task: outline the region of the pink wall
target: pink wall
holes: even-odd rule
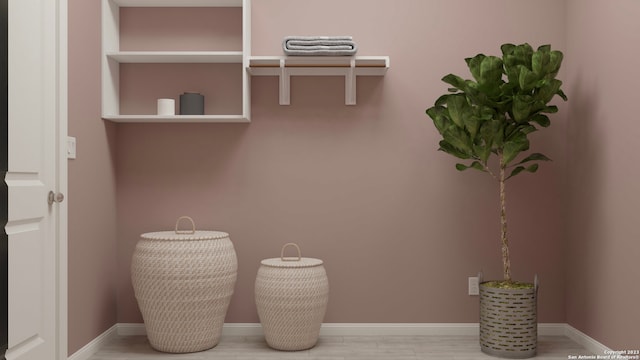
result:
[[[565,52],[566,60],[562,74],[570,100],[554,118],[553,128],[534,135],[533,146],[555,159],[535,175],[518,177],[509,183],[509,206],[515,277],[526,280],[537,272],[541,276],[540,322],[567,322],[612,348],[621,349],[637,342],[635,324],[640,324],[638,270],[638,229],[633,225],[639,205],[638,168],[632,165],[637,128],[631,88],[640,78],[637,66],[638,3],[630,0],[601,1],[587,0],[520,2],[496,0],[482,2],[406,0],[402,2],[339,1],[303,2],[289,0],[253,1],[253,55],[280,54],[281,37],[291,34],[353,34],[362,55],[390,55],[392,66],[386,77],[358,79],[358,106],[346,108],[341,78],[293,78],[291,106],[279,107],[276,78],[253,78],[253,122],[248,125],[114,125],[100,120],[100,5],[98,1],[69,0],[69,134],[78,138],[78,159],[69,162],[69,351],[70,355],[117,322],[141,321],[129,282],[130,257],[140,232],[170,228],[178,215],[193,215],[200,227],[230,231],[241,264],[238,282],[227,322],[257,322],[253,300],[253,283],[260,258],[276,256],[283,242],[298,241],[305,255],[324,258],[331,283],[331,298],[326,322],[476,322],[478,299],[466,296],[466,278],[483,268],[488,277],[500,276],[495,184],[481,174],[460,174],[453,169],[454,159],[436,151],[437,134],[423,112],[446,87],[439,81],[442,74],[465,71],[463,58],[479,52],[496,52],[502,42],[550,43]]]
[[[447,73],[465,71],[464,58],[481,51],[496,53],[503,42],[552,43],[555,48],[564,49],[564,3],[552,0],[531,2],[495,1],[395,1],[339,0],[315,1],[274,0],[253,2],[252,41],[254,55],[280,55],[282,36],[293,34],[351,34],[358,43],[360,55],[390,55],[391,68],[385,77],[358,78],[358,106],[344,106],[344,81],[339,78],[293,78],[290,106],[278,106],[278,79],[258,76],[252,79],[252,124],[117,125],[118,322],[141,322],[130,281],[129,262],[140,233],[171,228],[179,215],[192,215],[199,228],[229,231],[239,258],[238,282],[226,321],[231,322],[258,322],[252,292],[260,259],[277,256],[283,243],[298,241],[305,255],[324,259],[332,288],[326,322],[477,322],[478,298],[466,296],[467,278],[483,269],[488,277],[500,277],[497,185],[481,173],[459,174],[454,168],[455,160],[437,151],[437,133],[423,111],[447,88],[439,79]],[[552,128],[533,137],[533,146],[556,160],[543,166],[538,174],[514,179],[509,185],[514,274],[517,279],[531,280],[536,272],[541,276],[540,322],[565,322],[564,213],[562,196],[565,177],[565,114],[559,113]],[[539,26],[541,16],[546,19],[544,27]]]
[[[565,74],[570,95],[568,142],[569,146],[570,212],[567,277],[567,319],[570,324],[613,349],[637,348],[639,344],[638,327],[640,320],[640,289],[637,285],[640,278],[640,269],[637,265],[640,254],[638,215],[640,208],[640,170],[636,163],[640,125],[638,120],[636,84],[640,83],[640,71],[638,67],[640,25],[637,16],[640,12],[640,2],[628,0],[599,1],[571,0],[568,4],[568,70]]]
[[[69,54],[69,72],[68,85],[69,135],[77,138],[77,160],[69,160],[69,186],[68,287],[68,350],[70,355],[115,324],[117,309],[115,293],[116,288],[118,260],[116,256],[115,179],[115,165],[114,160],[116,127],[100,120],[100,1],[69,0],[68,48]]]

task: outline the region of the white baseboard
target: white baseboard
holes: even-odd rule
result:
[[[476,323],[323,323],[320,334],[326,336],[418,336],[441,335],[477,335],[479,331],[479,325]]]
[[[606,354],[612,350],[606,346],[599,342],[577,329],[567,324],[566,327],[565,335],[574,341],[581,345],[586,349],[592,353],[596,355],[602,355]]]
[[[436,336],[440,335],[477,336],[479,332],[479,323],[322,323],[320,336]],[[127,336],[146,335],[145,325],[141,323],[118,323],[86,345],[67,359],[70,360],[86,360],[115,336]],[[538,336],[566,336],[584,347],[593,354],[603,354],[610,349],[582,332],[565,323],[543,323],[538,325]],[[224,323],[222,335],[231,336],[263,336],[262,328],[260,323]]]
[[[426,336],[449,335],[472,336],[479,335],[479,323],[323,323],[320,332],[320,336]],[[263,331],[260,323],[224,323],[222,335],[237,336],[263,336]],[[544,336],[567,336],[566,330],[567,324],[561,323],[545,323],[538,325],[538,334]],[[146,335],[146,330],[143,323],[119,323],[117,327],[117,334],[121,336]]]
[[[566,327],[569,326],[565,323],[538,323],[538,336],[566,336]]]
[[[122,336],[131,336],[146,335],[146,329],[143,323],[116,323],[117,331],[117,335]]]
[[[69,355],[68,360],[87,360],[106,344],[108,343],[118,335],[118,323],[107,330],[97,337],[80,349],[70,356]]]

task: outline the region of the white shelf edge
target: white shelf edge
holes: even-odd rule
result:
[[[260,67],[324,67],[351,67],[352,61],[356,67],[389,68],[389,56],[250,56],[249,61],[249,66],[257,68]]]
[[[242,7],[244,1],[240,0],[182,0],[178,1],[174,0],[109,0],[118,6],[123,7]]]
[[[117,52],[107,52],[106,57],[120,63],[243,63],[243,51],[119,51]]]
[[[351,69],[347,67],[285,67],[289,76],[346,76]],[[248,70],[252,76],[280,76],[282,71],[280,67],[249,67]],[[357,67],[353,70],[356,76],[384,76],[389,68]]]
[[[246,116],[233,114],[235,115],[177,115],[171,116],[149,115],[103,115],[102,119],[118,123],[249,123],[250,121]]]

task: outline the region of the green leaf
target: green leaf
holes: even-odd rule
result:
[[[472,58],[466,58],[465,61],[473,77],[477,82],[481,82],[481,65],[482,61],[487,57],[483,54],[479,54]]]
[[[447,107],[451,120],[459,127],[464,127],[464,122],[463,118],[469,107],[466,98],[463,94],[451,94],[446,98]]]
[[[460,151],[444,140],[439,141],[440,148],[438,150],[454,156],[461,159],[467,159],[471,158],[471,156],[461,151]]]
[[[480,135],[487,145],[487,146],[499,148],[503,146],[504,130],[505,122],[496,119],[492,119],[483,123],[480,129]]]
[[[447,128],[442,135],[445,141],[453,146],[460,151],[467,154],[472,155],[472,143],[468,135],[463,128],[452,126]]]
[[[434,105],[437,106],[442,106],[446,105],[447,99],[452,94],[445,94],[441,96],[436,100],[436,101]]]
[[[486,172],[485,167],[478,161],[473,161],[472,164],[468,165],[469,166],[459,163],[456,164],[456,169],[459,171],[463,171],[468,169],[471,168],[481,171]]]
[[[451,124],[451,120],[449,119],[448,112],[446,108],[442,106],[435,106],[426,110],[427,115],[433,120],[435,126],[441,135]]]
[[[529,142],[525,134],[519,132],[512,136],[509,140],[505,141],[503,148],[503,154],[502,165],[508,165],[511,161],[515,159],[520,152],[524,151],[529,149]]]
[[[527,120],[531,116],[534,104],[530,95],[517,95],[513,97],[512,111],[515,122],[522,122]]]
[[[449,74],[442,78],[442,81],[453,86],[455,88],[464,91],[465,87],[466,87],[464,79],[456,75],[453,74]]]
[[[537,89],[536,98],[540,100],[544,104],[548,103],[558,92],[562,83],[560,80],[552,79],[547,80],[543,80],[541,86]]]
[[[474,144],[473,147],[474,153],[479,159],[485,163],[487,163],[489,157],[491,153],[492,147],[492,142],[487,143],[486,141],[481,144]]]
[[[539,75],[546,75],[550,66],[550,56],[549,51],[541,51],[539,47],[538,51],[534,52],[532,56],[532,71]]]
[[[520,126],[519,127],[519,131],[524,132],[522,133],[527,134],[537,131],[537,127],[536,129],[533,125],[525,124]]]
[[[563,61],[563,53],[559,51],[555,50],[557,51],[551,51],[550,56],[550,62],[548,68],[548,72],[547,76],[550,78],[555,78],[560,69],[562,61]]]
[[[539,79],[538,75],[525,66],[519,66],[518,69],[519,73],[518,78],[518,82],[519,86],[522,91],[527,92],[531,91],[535,86]]]
[[[501,46],[501,50],[503,54],[503,58],[504,56],[505,55],[509,55],[513,54],[513,52],[516,46],[514,44],[506,43],[502,45]]]
[[[527,172],[534,173],[538,170],[539,165],[537,164],[533,164],[531,165],[525,169]]]
[[[481,84],[484,91],[490,96],[496,96],[500,94],[500,87],[503,82],[502,78],[503,72],[503,63],[502,59],[494,56],[487,56],[482,61],[480,65],[480,78],[476,80]]]
[[[507,123],[504,127],[504,137],[506,140],[510,140],[514,137],[523,135],[518,133],[518,125],[514,123]]]
[[[544,155],[540,153],[535,153],[531,154],[524,159],[517,163],[518,165],[521,164],[525,163],[529,161],[551,161],[551,159]]]
[[[474,140],[476,137],[481,124],[481,119],[471,114],[471,112],[467,112],[463,117],[465,128],[468,132],[470,136],[471,140]]]
[[[503,53],[504,71],[507,76],[509,83],[516,85],[519,83],[520,71],[519,67],[523,66],[528,69],[531,69],[531,57],[533,50],[530,45],[526,44],[519,45],[505,44],[501,48]]]
[[[505,65],[509,67],[513,67],[519,65],[523,65],[530,69],[531,69],[531,57],[533,53],[533,50],[530,45],[525,43],[520,45],[505,44],[501,48],[503,52],[503,58],[505,61]]]
[[[550,121],[548,117],[548,116],[541,114],[537,114],[533,116],[530,121],[536,123],[542,127],[547,127],[550,125]]]
[[[507,180],[517,175],[523,171],[526,171],[531,173],[535,173],[538,169],[538,164],[533,164],[527,167],[521,166],[517,166],[505,180]]]
[[[549,52],[551,50],[551,46],[549,44],[545,44],[538,47],[537,51],[542,52]]]
[[[524,43],[516,46],[513,52],[515,57],[518,59],[519,63],[524,65],[528,68],[531,69],[531,58],[533,53],[533,49],[528,43]]]
[[[525,170],[525,167],[523,166],[519,166],[515,168],[505,180],[507,180],[514,176],[515,176]]]
[[[552,106],[548,106],[544,108],[543,108],[541,112],[548,113],[557,113],[558,111],[558,107],[554,105],[550,105]]]
[[[565,93],[560,89],[559,89],[557,93],[557,95],[558,95],[565,101],[569,100],[568,99]]]
[[[493,83],[498,84],[502,78],[503,72],[503,62],[501,58],[493,56],[487,56],[482,59],[479,65],[479,77],[475,79],[480,83]]]

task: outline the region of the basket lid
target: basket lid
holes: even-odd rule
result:
[[[321,259],[300,257],[283,257],[279,258],[271,258],[262,260],[260,264],[271,267],[284,268],[302,268],[319,266],[323,264],[323,262]]]
[[[228,233],[219,231],[195,231],[192,233],[177,233],[174,231],[160,231],[158,232],[154,232],[144,233],[139,236],[143,239],[150,240],[168,240],[183,241],[206,240],[224,239],[229,237]]]
[[[284,268],[302,268],[319,266],[323,264],[322,260],[314,258],[309,258],[301,257],[300,249],[298,245],[294,243],[287,243],[282,247],[281,254],[280,258],[271,258],[262,260],[260,264],[271,267]],[[284,251],[288,246],[292,246],[296,248],[297,252],[297,257],[284,257]]]
[[[174,231],[164,231],[144,233],[140,235],[142,239],[151,240],[168,240],[183,241],[206,240],[224,239],[229,237],[229,233],[218,231],[196,231],[194,220],[187,216],[178,217]],[[190,220],[192,227],[190,230],[179,230],[179,225],[181,220]]]

